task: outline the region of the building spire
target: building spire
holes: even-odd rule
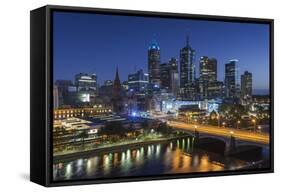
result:
[[[156,38],[156,34],[154,32],[152,40],[152,44],[157,44]]]
[[[116,68],[115,81],[116,81],[120,82],[118,69],[118,65]]]
[[[117,65],[116,70],[115,79],[113,85],[113,95],[112,99],[113,107],[113,111],[117,113],[121,113],[123,108],[123,103],[121,93],[121,89],[122,89],[119,77],[118,67]]]
[[[153,37],[151,42],[151,46],[150,44],[149,49],[155,49],[160,50],[160,48],[156,39],[156,35],[154,32]]]
[[[186,47],[189,47],[189,35],[187,35],[186,38]]]

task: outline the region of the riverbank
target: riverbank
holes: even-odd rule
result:
[[[55,155],[53,157],[53,162],[55,163],[59,161],[75,159],[77,159],[77,157],[82,158],[84,158],[88,156],[94,155],[111,152],[118,152],[124,150],[128,149],[126,148],[130,148],[132,149],[137,148],[141,145],[143,146],[157,143],[161,143],[177,139],[180,139],[188,137],[190,136],[186,135],[182,135],[180,136],[176,136],[165,138],[161,138],[144,141],[133,141],[129,143],[122,143],[110,146],[106,146],[92,149],[83,151],[81,151],[70,153]]]

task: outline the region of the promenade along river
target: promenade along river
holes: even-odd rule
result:
[[[166,174],[182,173],[203,172],[229,170],[233,170],[241,168],[247,164],[248,162],[232,158],[227,158],[222,155],[217,154],[200,150],[193,147],[193,137],[187,138],[141,146],[136,148],[129,148],[115,152],[110,152],[95,154],[86,158],[78,158],[74,160],[63,160],[53,163],[53,178],[55,181],[60,180],[107,178],[131,176],[152,176]]]

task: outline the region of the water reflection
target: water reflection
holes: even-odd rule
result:
[[[200,151],[193,149],[194,143],[194,138],[185,138],[159,144],[155,144],[145,145],[141,147],[128,149],[122,151],[111,153],[97,154],[87,158],[70,161],[64,161],[54,164],[53,169],[53,174],[54,180],[84,179],[89,178],[116,177],[127,176],[134,176],[157,175],[172,173],[205,172],[203,171],[217,171],[227,169],[230,167],[237,167],[242,166],[245,162],[234,160],[228,160],[227,165],[222,161],[226,158],[214,154]]]
[[[65,175],[66,179],[69,179],[72,175],[72,162],[71,162],[69,163],[68,163],[66,167],[66,171]]]

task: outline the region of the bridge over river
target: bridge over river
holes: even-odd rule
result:
[[[187,131],[197,131],[201,133],[222,137],[230,137],[231,135],[235,137],[235,138],[239,140],[244,141],[261,144],[264,145],[268,145],[270,141],[270,139],[269,134],[263,133],[254,132],[246,130],[236,129],[206,125],[199,125],[189,124],[181,122],[172,121],[168,121],[168,125],[175,128]]]
[[[207,125],[200,125],[188,124],[183,122],[171,121],[167,121],[167,124],[173,128],[186,132],[194,136],[198,141],[202,143],[203,141],[208,143],[213,140],[222,142],[225,146],[225,150],[224,153],[227,154],[241,152],[249,149],[249,146],[264,148],[269,148],[270,138],[269,134],[264,133],[260,133],[246,130],[236,129],[224,127],[220,127]]]

